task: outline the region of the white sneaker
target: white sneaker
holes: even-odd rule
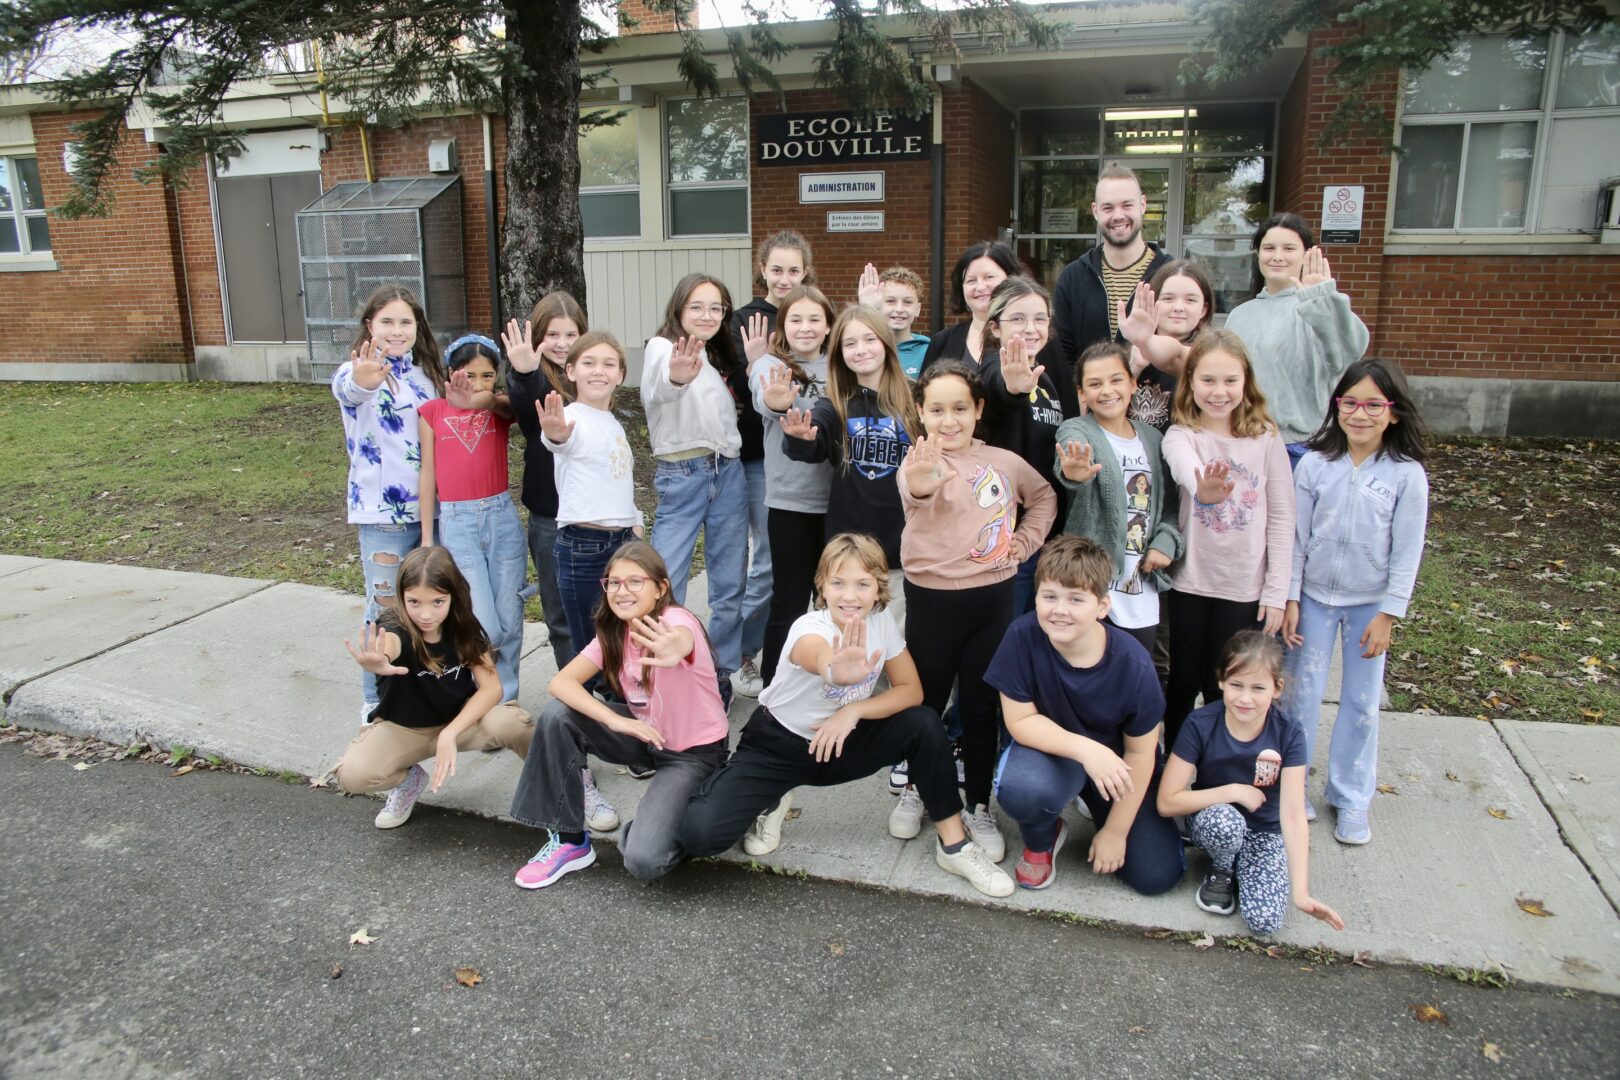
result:
[[[738,695],[751,698],[758,698],[764,687],[762,676],[753,658],[745,658],[739,668],[731,674],[731,682],[734,692]]]
[[[775,807],[758,816],[743,838],[742,845],[745,852],[753,857],[769,854],[778,848],[780,844],[782,825],[791,806],[791,793],[785,793]]]
[[[955,854],[946,853],[943,844],[936,844],[936,864],[946,872],[965,879],[977,890],[989,896],[1004,897],[1012,895],[1016,887],[1011,877],[997,867],[984,851],[971,839]]]
[[[378,703],[372,702],[363,702],[360,714],[359,725],[362,729],[369,725],[371,713],[378,708]]]
[[[1005,841],[993,814],[987,804],[978,804],[964,812],[963,817],[964,826],[973,842],[992,863],[998,863],[1004,859],[1006,852]]]
[[[388,793],[384,808],[375,816],[374,824],[377,829],[391,829],[401,826],[410,818],[415,803],[429,780],[427,772],[419,765],[412,765],[402,782]]]
[[[610,833],[620,826],[620,818],[615,808],[609,803],[596,786],[592,772],[588,769],[581,769],[584,785],[584,816],[587,829],[597,833]]]
[[[909,786],[903,789],[896,804],[889,817],[888,828],[891,835],[896,838],[906,840],[916,837],[920,832],[922,819],[925,815],[921,797],[914,786]]]

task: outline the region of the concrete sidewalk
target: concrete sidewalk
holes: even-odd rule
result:
[[[1294,912],[1276,941],[1394,960],[1506,972],[1521,980],[1620,994],[1620,734],[1618,730],[1387,713],[1383,725],[1373,844],[1351,849],[1331,840],[1331,813],[1312,826],[1311,890],[1346,917],[1342,934]],[[333,766],[356,728],[357,673],[341,642],[355,632],[362,606],[355,597],[311,586],[0,555],[0,682],[7,723],[217,754],[251,766],[321,775]],[[911,843],[893,840],[885,827],[892,801],[882,777],[836,789],[796,792],[800,816],[785,825],[782,848],[762,862],[794,872],[1023,910],[1043,910],[1134,926],[1241,936],[1242,920],[1207,915],[1192,903],[1204,857],[1192,851],[1187,879],[1169,896],[1142,899],[1112,880],[1095,878],[1082,863],[1090,824],[1077,819],[1052,889],[990,901],[934,867],[930,830]],[[512,755],[468,754],[436,804],[497,818],[507,811],[519,768]],[[537,713],[553,668],[543,625],[531,624],[521,669],[524,705]],[[612,766],[597,766],[598,783],[628,820],[641,786]],[[1537,899],[1553,917],[1527,915],[1515,901]],[[690,607],[705,612],[703,581],[691,582]],[[1018,855],[1017,831],[1003,818],[1009,841],[1008,870]],[[731,717],[736,729],[754,703],[740,698]],[[1310,787],[1321,805],[1321,772]],[[514,869],[530,852],[512,851]]]

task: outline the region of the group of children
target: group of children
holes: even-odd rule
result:
[[[1052,884],[1071,803],[1096,825],[1086,861],[1148,896],[1170,890],[1183,876],[1188,841],[1210,855],[1197,903],[1270,933],[1292,905],[1337,927],[1343,922],[1308,891],[1307,776],[1334,635],[1343,637],[1345,682],[1325,786],[1342,843],[1368,842],[1383,656],[1414,585],[1427,510],[1420,422],[1398,370],[1360,355],[1367,339],[1300,219],[1282,214],[1256,239],[1266,290],[1214,331],[1210,283],[1193,263],[1170,261],[1115,311],[1120,339],[1090,345],[1073,363],[1054,352],[1051,299],[1002,244],[974,245],[955,266],[952,299],[969,320],[929,339],[912,333],[923,284],[910,270],[866,268],[841,313],[816,286],[808,243],[791,231],[768,238],[757,255],[759,297],[738,311],[722,281],[698,272],[677,282],[659,332],[646,342],[641,387],[655,467],[657,506],[650,538],[634,501],[633,452],[611,404],[627,373],[625,350],[566,294],[550,294],[496,342],[468,334],[440,353],[419,304],[402,289],[382,289],[365,308],[353,357],[333,376],[350,450],[349,518],[359,526],[368,620],[359,648],[365,724],[336,771],[344,790],[389,792],[378,827],[401,825],[424,787],[453,776],[457,750],[506,746],[526,758],[511,815],[549,835],[515,880],[536,889],[595,862],[589,834],[619,828],[619,814],[594,787],[587,754],[652,779],[620,841],[627,870],[644,879],[741,841],[751,855],[775,850],[797,786],[833,786],[889,769],[892,836],[908,840],[934,822],[937,865],[993,896]],[[517,705],[526,556],[534,556],[558,671],[538,719]],[[506,441],[514,418],[525,432],[526,544],[508,491]],[[1309,427],[1272,415],[1257,372],[1289,404],[1332,387]],[[707,627],[682,605],[700,531],[711,615]],[[734,691],[760,701],[729,752],[727,715]],[[1011,875],[993,801],[1018,825],[1024,850]],[[1236,326],[1254,325],[1270,353],[1262,365]],[[508,393],[495,393],[504,350]]]

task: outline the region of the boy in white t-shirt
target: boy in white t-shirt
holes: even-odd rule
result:
[[[907,759],[915,788],[890,817],[890,834],[906,840],[919,834],[924,806],[938,833],[936,864],[988,895],[1009,896],[1015,885],[965,834],[952,754],[938,715],[922,705],[922,686],[898,626],[888,609],[888,565],[881,546],[869,536],[843,532],[826,544],[815,573],[815,609],[794,622],[774,677],[744,729],[731,760],[695,793],[682,824],[681,846],[691,858],[719,853],[741,838],[748,854],[762,855],[776,849],[795,786],[834,786],[862,778]],[[874,694],[881,673],[889,688]]]

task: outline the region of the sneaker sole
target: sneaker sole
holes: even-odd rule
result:
[[[374,820],[374,827],[382,831],[397,828],[410,821],[414,808],[396,819],[385,819],[381,812]]]
[[[616,812],[611,819],[611,824],[604,825],[600,820],[593,822],[589,820],[585,822],[587,830],[594,833],[607,834],[618,830],[622,822]]]
[[[1348,837],[1335,830],[1334,835],[1335,840],[1342,844],[1353,846],[1362,846],[1370,843],[1371,836],[1369,831],[1369,833],[1360,837]]]
[[[1201,897],[1195,896],[1195,903],[1198,908],[1209,913],[1224,916],[1228,916],[1234,913],[1236,909],[1236,905],[1234,902],[1231,906],[1224,908],[1220,908],[1206,904]]]
[[[514,882],[518,887],[528,890],[535,890],[549,886],[568,874],[594,865],[597,858],[593,847],[583,856],[564,864],[547,878],[538,882],[526,882],[515,877]]]

